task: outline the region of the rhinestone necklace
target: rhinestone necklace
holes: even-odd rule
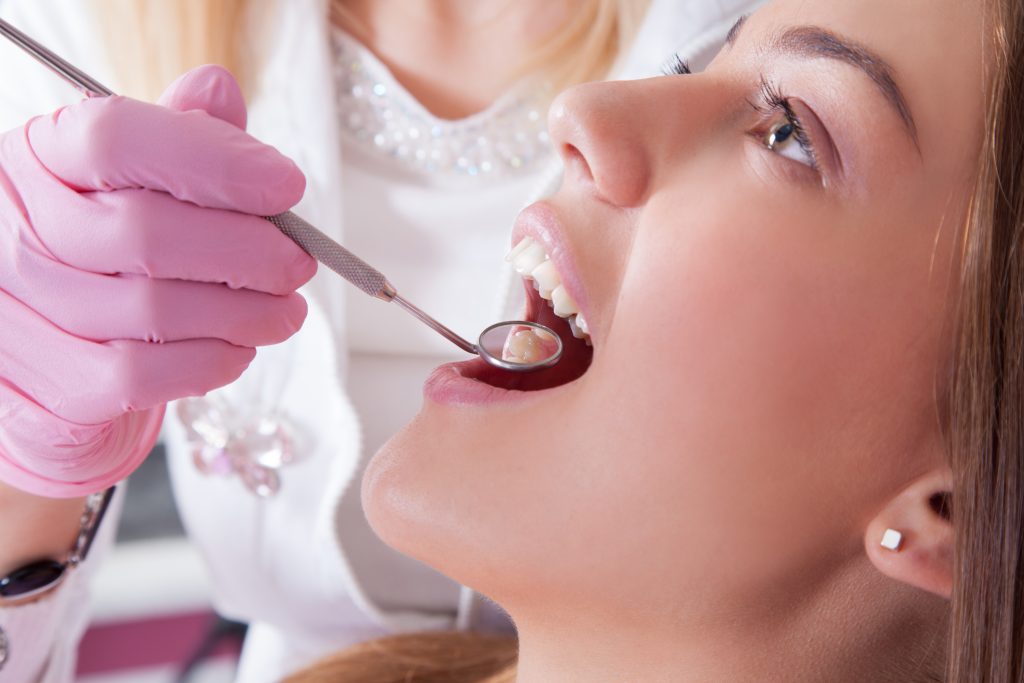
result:
[[[341,133],[363,147],[390,158],[405,168],[423,173],[461,177],[516,175],[531,171],[550,157],[551,149],[545,115],[549,93],[543,88],[524,84],[511,90],[482,112],[459,120],[441,119],[430,113],[394,78],[389,69],[366,48],[336,27],[332,38]]]

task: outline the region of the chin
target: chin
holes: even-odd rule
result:
[[[552,491],[538,492],[533,471],[522,472],[513,454],[496,446],[494,430],[485,428],[486,423],[458,408],[428,403],[414,420],[391,439],[374,455],[362,479],[362,502],[367,519],[377,535],[389,546],[502,603],[511,587],[509,583],[532,575],[526,568],[540,565],[537,557],[550,557],[551,547],[541,550],[532,545],[548,540],[543,534],[536,536],[535,514],[547,518],[543,502],[551,497]],[[515,566],[524,570],[509,576],[509,570]]]
[[[416,502],[423,497],[424,491],[417,491],[410,484],[416,480],[409,470],[414,469],[416,436],[418,417],[386,442],[374,455],[363,474],[361,496],[364,513],[374,532],[386,543],[397,550],[418,557],[413,550],[410,540],[420,534],[416,529],[416,516],[410,513],[421,505]]]
[[[396,550],[412,557],[459,581],[465,581],[458,568],[472,561],[476,551],[464,543],[467,533],[467,519],[474,516],[465,512],[477,503],[462,496],[465,479],[459,477],[460,454],[468,452],[455,445],[451,429],[438,428],[441,416],[428,406],[409,424],[382,446],[370,461],[362,480],[362,503],[365,515],[375,533],[387,544]]]

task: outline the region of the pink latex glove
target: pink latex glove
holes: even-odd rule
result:
[[[200,67],[177,80],[156,106],[120,97],[87,100],[0,135],[0,480],[31,493],[51,497],[82,496],[123,479],[139,465],[154,443],[167,400],[199,395],[234,381],[255,357],[254,347],[281,342],[297,331],[306,315],[305,301],[294,291],[314,275],[316,263],[261,216],[286,211],[302,197],[305,178],[290,160],[245,133],[245,105],[232,76],[218,67]]]

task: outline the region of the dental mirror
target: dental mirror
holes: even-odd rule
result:
[[[395,289],[382,274],[310,224],[291,212],[264,217],[311,256],[347,280],[365,293],[388,302],[394,302],[468,353],[476,354],[491,365],[508,371],[527,372],[551,367],[559,361],[563,350],[561,339],[551,329],[537,323],[522,321],[501,322],[486,328],[475,345],[467,341],[398,295]],[[0,19],[0,35],[11,41],[82,92],[87,97],[102,97],[114,95],[112,91],[10,24]]]
[[[551,367],[557,363],[561,356],[563,348],[562,340],[550,329],[537,323],[524,321],[501,322],[486,328],[480,336],[477,346],[479,354],[491,365],[510,371],[521,371],[536,370]]]
[[[466,352],[478,355],[488,364],[501,369],[514,372],[529,372],[552,367],[560,360],[564,348],[561,338],[551,329],[541,324],[528,321],[504,321],[489,326],[480,335],[475,345],[464,339],[398,295],[385,280],[383,292],[370,294],[387,301],[392,301]]]

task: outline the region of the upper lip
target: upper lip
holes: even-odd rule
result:
[[[571,243],[567,236],[555,209],[546,200],[532,204],[522,211],[516,219],[512,232],[512,246],[519,244],[524,238],[529,237],[540,243],[554,264],[568,293],[577,304],[580,311],[590,327],[591,337],[595,337],[594,322],[589,301],[571,250]]]

